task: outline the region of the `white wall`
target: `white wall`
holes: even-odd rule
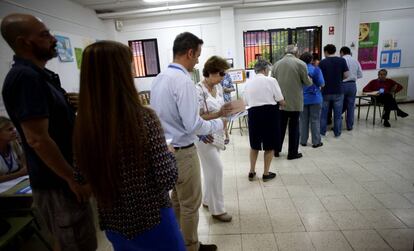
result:
[[[201,55],[199,59],[199,63],[196,67],[201,68],[208,56],[217,55],[221,55],[220,38],[220,14],[218,10],[208,12],[189,14],[181,14],[179,16],[164,16],[144,18],[143,19],[125,20],[123,23],[123,30],[115,33],[115,39],[127,45],[129,40],[147,39],[156,38],[157,40],[160,63],[161,70],[165,69],[172,60],[172,48],[174,39],[178,34],[186,31],[190,32],[203,39],[204,43]],[[141,91],[150,89],[153,78],[135,78],[136,88]],[[108,26],[113,21],[106,21]]]
[[[396,76],[409,75],[408,96],[410,100],[414,99],[414,47],[412,46],[413,36],[411,30],[414,24],[414,1],[410,0],[396,0],[392,1],[380,0],[365,0],[363,1],[353,0],[347,2],[355,7],[352,8],[356,10],[352,16],[353,20],[359,20],[352,28],[352,33],[358,34],[358,24],[368,22],[379,22],[378,58],[377,69],[375,70],[367,70],[363,71],[364,77],[358,81],[358,87],[360,91],[368,81],[377,77],[377,73],[380,66],[379,62],[383,41],[387,39],[395,39],[397,40],[402,51],[401,63],[401,67],[397,68],[388,68],[388,76]]]
[[[34,15],[43,20],[43,21],[53,34],[62,35],[70,38],[72,51],[74,47],[83,48],[90,43],[96,41],[96,39],[108,39],[108,31],[115,28],[106,27],[102,21],[98,19],[94,11],[90,10],[68,0],[57,0],[53,1],[43,0],[6,0],[0,2],[0,18],[12,13],[25,13]],[[58,73],[61,79],[63,87],[68,91],[74,91],[78,90],[79,80],[79,71],[76,64],[74,53],[74,61],[62,63],[56,58],[50,61],[47,65],[48,68]],[[11,66],[13,53],[3,38],[0,38],[0,85],[2,86],[5,77]],[[0,98],[0,114],[4,114],[2,98]]]

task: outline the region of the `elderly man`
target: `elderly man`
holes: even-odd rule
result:
[[[272,68],[272,77],[276,78],[280,86],[283,96],[285,99],[286,105],[281,112],[281,140],[279,148],[275,150],[275,156],[277,157],[279,152],[281,152],[287,126],[289,123],[289,143],[287,160],[301,158],[302,154],[298,152],[299,144],[299,118],[300,114],[303,109],[303,85],[308,86],[312,85],[312,81],[308,76],[307,66],[304,62],[297,58],[298,48],[294,45],[288,45],[286,49],[286,55],[280,60],[276,62]]]
[[[88,200],[90,193],[88,187],[74,180],[72,144],[72,135],[75,119],[75,108],[69,103],[66,92],[61,86],[58,75],[45,68],[46,62],[57,55],[56,48],[56,40],[42,22],[33,16],[24,14],[12,14],[5,17],[1,24],[1,34],[15,53],[13,66],[5,78],[2,94],[6,109],[17,130],[22,137],[33,194],[34,203],[45,220],[56,241],[55,250],[69,251],[96,250],[97,246],[96,235],[92,212]]]
[[[403,111],[399,108],[397,103],[393,95],[395,93],[399,92],[403,87],[398,83],[391,79],[387,78],[387,69],[381,69],[378,73],[378,78],[370,81],[363,89],[363,92],[371,92],[378,91],[379,93],[377,97],[376,96],[377,102],[384,104],[384,113],[382,117],[384,121],[383,123],[384,127],[390,127],[389,119],[390,111],[392,110],[396,110],[398,116],[403,118],[409,115]]]

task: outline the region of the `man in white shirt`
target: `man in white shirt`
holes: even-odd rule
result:
[[[341,57],[345,59],[346,62],[349,69],[349,76],[343,80],[342,87],[344,95],[343,112],[347,111],[346,112],[346,126],[348,131],[351,131],[353,129],[354,119],[355,100],[357,89],[356,84],[356,80],[362,78],[362,69],[360,63],[355,59],[351,57],[351,52],[349,47],[344,46],[340,49],[340,53]]]
[[[172,202],[176,216],[181,228],[185,242],[188,251],[207,250],[217,250],[217,245],[204,245],[199,243],[197,230],[199,217],[198,210],[201,204],[201,182],[199,158],[194,143],[196,139],[196,135],[208,135],[221,130],[225,127],[225,119],[217,119],[206,121],[199,116],[199,109],[195,85],[191,79],[189,74],[197,63],[201,52],[201,48],[203,41],[188,31],[180,34],[175,38],[173,48],[173,63],[169,64],[168,68],[158,75],[153,81],[151,91],[151,107],[155,110],[161,121],[165,133],[166,139],[172,139],[171,145],[174,147],[178,170],[178,181],[172,193]],[[222,106],[223,114],[227,114],[226,105]]]

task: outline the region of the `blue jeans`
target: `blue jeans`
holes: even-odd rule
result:
[[[341,119],[343,104],[344,95],[342,94],[327,94],[323,96],[323,102],[321,118],[321,125],[320,134],[325,136],[326,132],[327,124],[327,120],[329,104],[332,103],[333,105],[333,111],[334,115],[333,117],[334,129],[334,133],[336,137],[341,136],[342,119]]]
[[[181,233],[172,208],[161,208],[161,222],[152,228],[139,234],[132,239],[128,239],[122,234],[110,231],[106,231],[106,235],[108,239],[112,244],[115,251],[149,251],[153,250],[162,251],[184,251],[186,250],[183,238]],[[126,221],[125,224],[129,224]]]
[[[316,145],[320,143],[321,143],[320,128],[320,120],[321,108],[321,104],[311,104],[307,105],[304,105],[304,107],[303,111],[300,116],[300,143],[303,145],[307,144],[309,133],[309,126],[310,124],[311,131],[312,145]]]
[[[355,99],[357,90],[355,82],[346,82],[342,84],[342,86],[344,97],[343,112],[346,111],[346,126],[348,130],[352,130],[354,122],[354,121]]]

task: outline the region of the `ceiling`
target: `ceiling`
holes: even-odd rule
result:
[[[273,6],[277,5],[296,4],[318,2],[325,2],[330,0],[222,0],[176,0],[164,2],[152,3],[145,2],[144,0],[71,0],[89,8],[95,10],[99,18],[104,19],[126,19],[160,15],[164,15],[194,12],[213,10],[217,10],[223,7],[245,8],[254,7]]]

